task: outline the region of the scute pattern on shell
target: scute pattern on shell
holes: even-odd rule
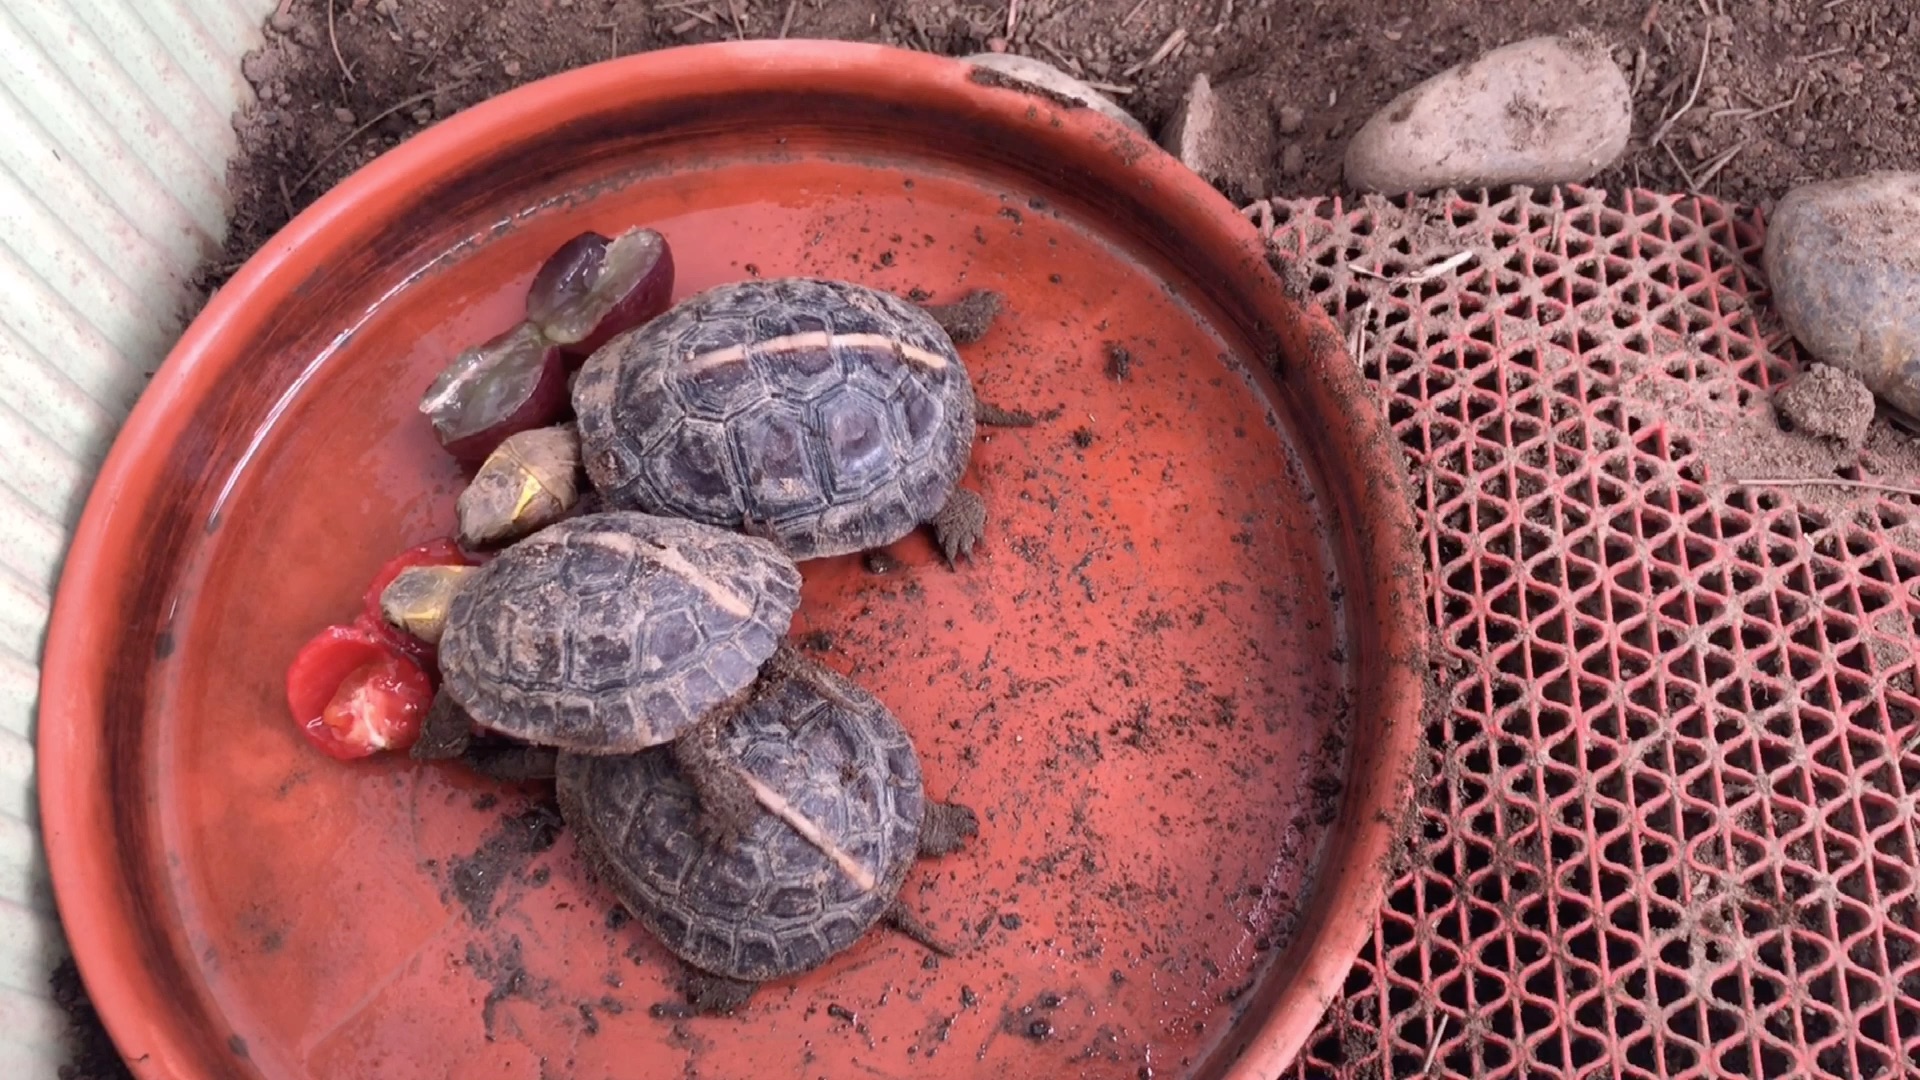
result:
[[[949,336],[928,313],[888,293],[845,282],[807,278],[782,278],[725,284],[691,296],[656,319],[607,343],[582,367],[573,395],[588,477],[609,503],[731,528],[751,523],[770,532],[795,559],[843,554],[888,544],[936,516],[967,466],[975,431],[975,399],[968,374]],[[939,363],[916,362],[916,352]]]
[[[811,969],[860,939],[890,908],[918,852],[919,833],[927,807],[918,759],[904,729],[879,700],[834,672],[823,675],[856,709],[833,701],[805,678],[769,670],[765,690],[730,723],[721,747],[874,874],[876,888],[863,892],[827,856],[780,820],[762,811],[732,854],[703,842],[695,830],[699,802],[665,748],[620,757],[561,756],[556,779],[561,808],[600,880],[609,884],[629,910],[674,953],[696,968],[731,978],[759,982]]]
[[[533,533],[480,568],[451,605],[438,655],[447,690],[481,725],[527,741],[589,753],[630,753],[670,739],[749,686],[786,633],[799,602],[800,575],[791,561],[765,540],[707,526],[638,513],[613,511],[575,517]]]

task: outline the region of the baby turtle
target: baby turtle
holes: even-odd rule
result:
[[[719,748],[765,812],[756,813],[737,847],[726,849],[698,835],[696,793],[671,754],[655,750],[624,756],[591,756],[526,748],[503,751],[482,769],[499,776],[555,776],[560,808],[597,880],[608,884],[626,908],[689,967],[684,992],[699,1011],[730,1012],[744,1004],[757,984],[817,968],[883,920],[934,951],[950,955],[900,903],[901,886],[916,857],[948,854],[979,829],[971,809],[927,798],[917,755],[899,720],[870,692],[818,663],[796,655],[764,674],[751,699],[723,726]]]
[[[625,754],[670,742],[714,815],[707,823],[724,840],[743,827],[745,793],[727,771],[710,768],[713,738],[777,650],[799,602],[800,572],[771,542],[732,531],[630,511],[609,511],[574,517],[537,531],[463,577],[452,592],[437,647],[444,685],[414,755],[423,759],[459,756],[474,725],[515,739],[587,755]]]
[[[610,340],[585,362],[572,391],[587,478],[610,504],[754,532],[775,539],[795,560],[838,555],[889,545],[925,522],[932,524],[949,563],[969,552],[982,534],[986,513],[980,495],[957,486],[968,464],[977,423],[1031,424],[1034,418],[979,403],[954,341],[980,337],[998,304],[991,294],[979,294],[935,312],[874,289],[843,281],[792,277],[723,284],[693,295],[653,320]]]

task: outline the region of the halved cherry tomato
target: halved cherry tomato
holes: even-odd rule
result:
[[[326,628],[301,648],[287,671],[287,699],[295,721],[318,748],[341,761],[362,758],[384,750],[408,750],[419,737],[421,724],[434,696],[433,685],[421,666],[383,637],[360,626],[333,625]]]
[[[406,568],[422,565],[472,565],[476,562],[452,538],[434,539],[408,549],[386,562],[375,575],[363,598],[362,612],[354,621],[354,625],[380,637],[412,659],[437,682],[437,651],[434,646],[387,623],[381,613],[381,593]]]

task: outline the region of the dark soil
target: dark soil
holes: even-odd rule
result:
[[[1427,76],[1522,36],[1589,28],[1609,45],[1635,88],[1635,140],[1624,160],[1597,181],[1678,190],[1736,148],[1703,189],[1723,199],[1763,205],[1800,181],[1912,164],[1920,147],[1920,101],[1914,85],[1920,47],[1920,10],[1901,0],[1587,0],[1546,4],[1525,0],[1313,0],[1022,0],[1018,5],[867,0],[716,0],[708,3],[640,4],[631,0],[335,0],[332,24],[321,0],[284,0],[261,49],[243,65],[261,103],[236,122],[244,152],[231,171],[236,205],[226,256],[205,277],[217,284],[313,197],[428,124],[525,82],[618,55],[694,42],[780,36],[870,41],[953,55],[997,49],[1026,53],[1116,90],[1113,98],[1157,133],[1196,74],[1205,73],[1218,93],[1228,136],[1267,159],[1263,188],[1235,196],[1305,196],[1338,190],[1345,142],[1374,110]],[[1646,146],[1648,135],[1691,96],[1697,78],[1700,92],[1659,149]]]
[[[1859,385],[1849,376],[1832,371],[1833,384],[1804,390],[1798,399],[1788,391],[1810,379],[1806,375],[1787,385],[1773,400],[1780,419],[1761,411],[1743,411],[1730,420],[1717,399],[1723,400],[1734,391],[1713,380],[1639,382],[1626,394],[1630,409],[1649,418],[1662,420],[1699,450],[1701,460],[1714,477],[1736,484],[1787,491],[1802,504],[1833,512],[1847,512],[1858,485],[1903,487],[1920,471],[1920,444],[1887,420],[1875,416],[1869,400],[1864,410],[1850,389]],[[1822,427],[1830,426],[1859,432],[1858,442],[1826,434]]]
[[[476,977],[489,985],[482,1005],[483,1026],[489,1041],[495,1040],[499,1005],[510,999],[536,1000],[538,995],[545,987],[531,978],[523,965],[521,939],[516,935],[496,944],[492,951],[477,942],[469,943],[465,955],[467,965]]]
[[[120,1057],[87,994],[74,961],[69,956],[51,972],[50,983],[54,1001],[67,1014],[70,1063],[61,1067],[58,1073],[60,1080],[132,1080],[132,1074]]]
[[[497,828],[471,856],[449,859],[449,881],[453,894],[466,908],[475,925],[484,926],[491,920],[494,897],[502,883],[525,869],[534,856],[553,847],[563,826],[558,810],[547,804],[538,804],[518,813],[503,815]]]
[[[1816,363],[1803,375],[1782,388],[1775,396],[1776,409],[1793,429],[1811,436],[1836,440],[1855,449],[1865,442],[1875,414],[1875,400],[1870,390],[1854,376],[1839,369]]]

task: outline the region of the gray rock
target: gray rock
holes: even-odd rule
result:
[[[1184,97],[1160,135],[1160,145],[1205,179],[1239,202],[1265,196],[1268,187],[1266,173],[1274,156],[1272,125],[1266,121],[1267,109],[1262,88],[1257,83],[1244,79],[1216,91],[1204,73],[1195,75]]]
[[[1160,145],[1194,171],[1207,176],[1209,162],[1219,156],[1219,107],[1209,81],[1203,72],[1195,75],[1179,106],[1162,131],[1159,139]]]
[[[1569,36],[1532,38],[1501,47],[1437,75],[1401,94],[1364,125],[1348,145],[1344,177],[1353,188],[1390,194],[1511,184],[1546,185],[1587,179],[1621,157],[1631,129],[1631,93],[1626,79],[1601,42],[1582,33]]]
[[[1075,100],[1121,123],[1140,135],[1147,135],[1144,125],[1123,110],[1109,98],[1055,67],[1037,59],[1012,53],[985,52],[963,57],[964,62],[998,72],[1011,78]]]
[[[1857,378],[1882,401],[1912,418],[1920,418],[1920,173],[1883,171],[1796,187],[1778,202],[1770,220],[1763,258],[1774,305],[1787,329],[1811,356]]]

